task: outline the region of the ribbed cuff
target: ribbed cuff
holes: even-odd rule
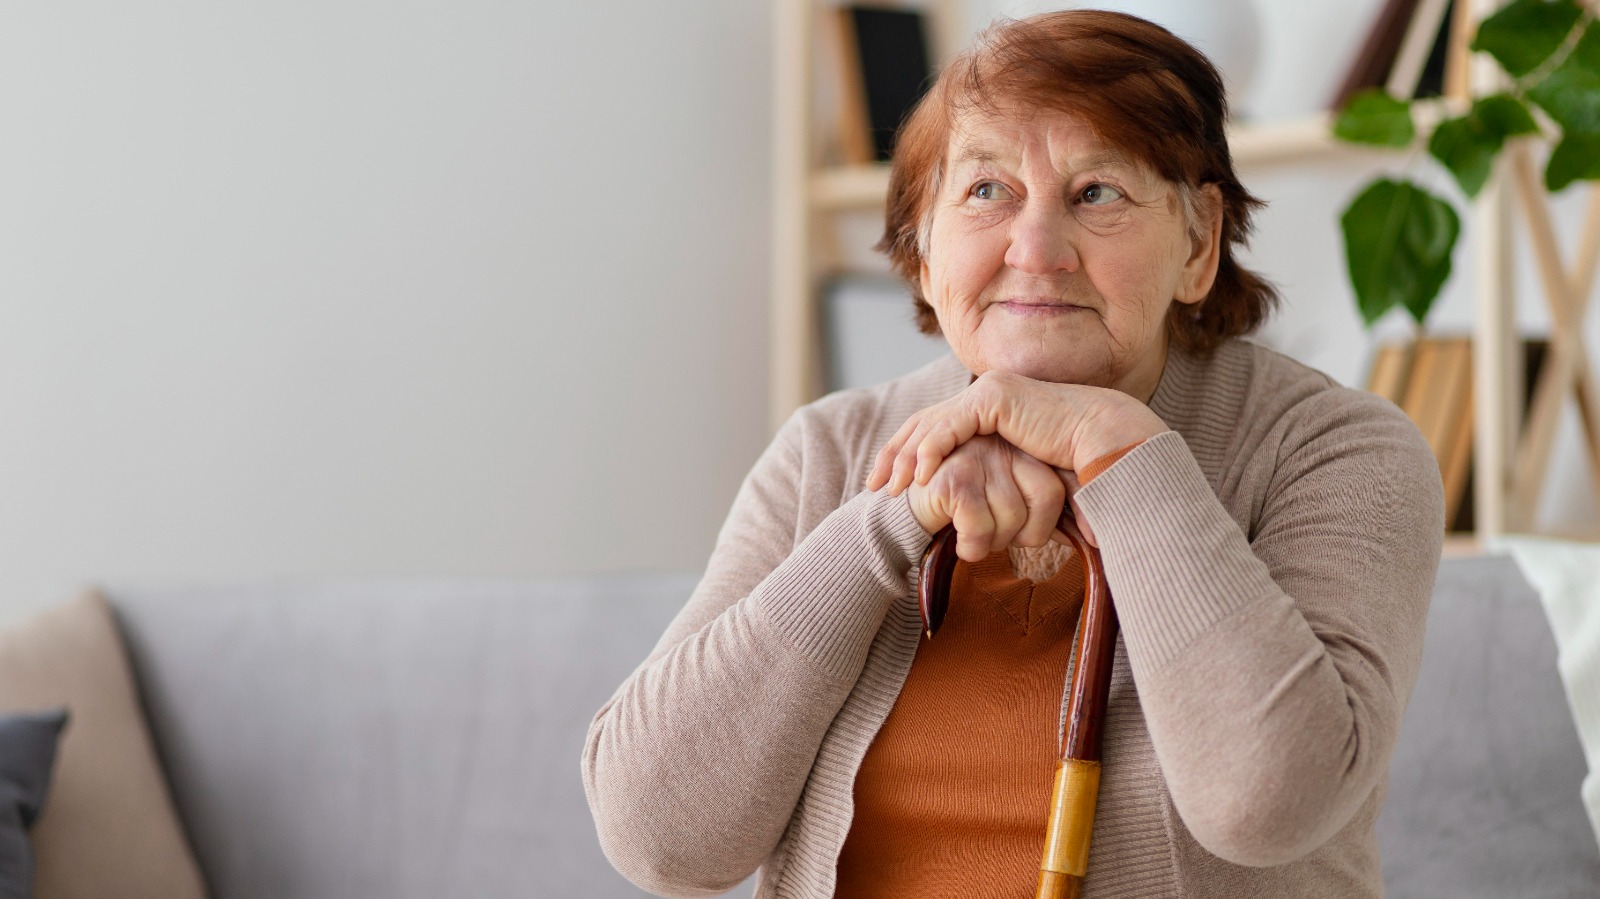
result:
[[[1080,486],[1085,486],[1133,450],[1140,446],[1145,441],[1141,440],[1107,453],[1091,461],[1077,472]]]
[[[756,608],[766,615],[776,630],[830,674],[842,677],[856,676],[891,604],[909,593],[909,574],[932,539],[914,517],[906,493],[896,497],[884,491],[862,492],[829,515],[763,583],[754,599]]]
[[[1264,563],[1254,556],[1242,531],[1217,498],[1180,434],[1168,431],[1145,441],[1075,495],[1098,539],[1129,657],[1159,668],[1234,609],[1278,591]]]

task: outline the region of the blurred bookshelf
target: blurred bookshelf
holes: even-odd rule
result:
[[[814,94],[828,73],[818,73],[818,41],[830,42],[835,61],[845,60],[836,88],[848,98],[854,87],[845,83],[861,66],[839,42],[848,39],[852,25],[843,12],[854,7],[818,5],[812,0],[778,0],[775,24],[774,170],[775,176],[769,406],[771,427],[775,428],[796,408],[818,397],[830,384],[828,373],[832,356],[825,334],[825,286],[836,285],[841,272],[835,254],[827,251],[837,215],[881,211],[887,194],[889,163],[861,161],[870,137],[833,134],[834,148],[827,150]],[[1230,145],[1237,164],[1249,167],[1311,165],[1334,157],[1376,152],[1339,143],[1330,134],[1330,114],[1323,113],[1292,121],[1236,124],[1230,131]],[[957,0],[890,7],[921,13],[929,58],[942,63],[970,38],[959,30],[965,5]],[[841,100],[844,115],[861,114],[867,103]]]
[[[1516,164],[1505,159],[1474,203],[1471,261],[1457,276],[1474,280],[1480,306],[1468,349],[1450,351],[1458,379],[1449,395],[1467,397],[1470,416],[1452,418],[1451,470],[1459,481],[1463,464],[1470,472],[1471,511],[1477,533],[1492,535],[1527,528],[1550,454],[1555,408],[1566,393],[1574,396],[1587,423],[1590,463],[1600,492],[1600,405],[1578,337],[1557,335],[1557,374],[1543,379],[1532,400],[1535,420],[1528,433],[1519,433],[1521,402],[1511,254],[1518,237],[1512,218],[1518,203],[1524,208],[1537,262],[1547,283],[1593,284],[1600,239],[1600,190],[1594,190],[1574,269],[1565,270],[1532,205],[1548,201],[1540,186],[1513,169],[1527,166],[1524,146]],[[860,154],[829,152],[816,113],[817,41],[839,33],[828,24],[837,7],[806,0],[776,0],[774,59],[774,205],[770,332],[769,424],[775,429],[791,412],[839,383],[840,354],[829,343],[839,317],[827,309],[843,275],[832,234],[842,216],[882,210],[889,180],[888,163],[860,161]],[[1388,0],[1385,9],[1406,6],[1404,32],[1387,36],[1393,57],[1385,87],[1416,97],[1443,42],[1448,54],[1438,75],[1442,95],[1419,108],[1418,127],[1424,135],[1441,119],[1466,111],[1470,92],[1487,93],[1499,87],[1492,63],[1470,59],[1464,45],[1479,21],[1499,7],[1497,0]],[[1235,164],[1243,168],[1315,166],[1382,151],[1342,143],[1331,137],[1331,112],[1292,120],[1235,123],[1228,133]],[[930,3],[900,6],[923,14],[930,58],[941,64],[967,42],[961,0],[936,0]],[[1563,330],[1581,334],[1582,302],[1563,302],[1557,287],[1549,299]],[[1369,44],[1396,24],[1381,13],[1373,24]],[[1366,74],[1355,72],[1371,59],[1356,59],[1342,90]],[[1470,533],[1452,545],[1476,545]]]

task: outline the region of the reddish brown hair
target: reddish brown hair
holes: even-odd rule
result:
[[[1198,305],[1173,304],[1167,324],[1173,343],[1192,350],[1209,351],[1227,338],[1250,333],[1263,323],[1278,300],[1275,288],[1237,262],[1232,249],[1246,245],[1252,211],[1264,205],[1245,190],[1234,171],[1226,136],[1227,107],[1220,73],[1198,50],[1156,24],[1123,14],[1086,9],[1044,14],[995,26],[980,35],[977,44],[950,63],[901,127],[893,157],[884,236],[878,246],[911,289],[920,329],[929,334],[939,333],[934,311],[921,294],[919,277],[932,206],[939,189],[951,134],[961,117],[972,112],[1002,115],[1017,109],[1045,109],[1073,114],[1088,122],[1102,140],[1128,154],[1180,189],[1180,197],[1203,185],[1216,185],[1222,199],[1222,221],[1218,273],[1208,296]]]

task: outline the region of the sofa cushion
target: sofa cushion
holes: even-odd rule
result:
[[[1429,613],[1422,664],[1390,766],[1388,799],[1377,825],[1387,891],[1391,899],[1450,897],[1517,897],[1521,899],[1592,896],[1600,879],[1600,854],[1579,795],[1586,762],[1557,671],[1555,642],[1537,596],[1510,558],[1449,559],[1441,567]]]
[[[203,883],[178,821],[142,715],[129,664],[106,603],[100,595],[93,593],[0,629],[0,712],[66,706],[73,722],[62,737],[49,799],[33,830],[36,867],[35,899],[198,899],[204,895]]]
[[[40,813],[45,800],[60,733],[67,719],[66,709],[0,716],[0,899],[26,899],[33,894],[33,853],[28,832]]]
[[[550,897],[641,899],[647,895],[616,874],[602,854],[583,793],[578,764],[592,715],[647,653],[692,590],[693,578],[612,577],[529,583],[480,582],[265,585],[236,588],[111,591],[179,806],[217,899],[320,897],[395,899]]]

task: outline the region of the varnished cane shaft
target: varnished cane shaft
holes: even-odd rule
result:
[[[1083,878],[1071,875],[1045,871],[1041,871],[1040,880],[1037,895],[1038,899],[1079,899],[1082,895]]]
[[[1069,535],[1075,549],[1086,564],[1086,593],[1078,631],[1078,651],[1075,660],[1068,706],[1067,725],[1061,749],[1063,758],[1100,762],[1104,719],[1109,692],[1118,626],[1101,557],[1097,549],[1089,545],[1074,533]]]
[[[1080,896],[1087,869],[1088,854],[1098,793],[1104,717],[1108,699],[1117,630],[1117,623],[1100,555],[1072,530],[1065,530],[1086,567],[1086,595],[1077,633],[1078,645],[1068,700],[1067,723],[1055,782],[1037,893],[1038,899],[1060,899]]]

